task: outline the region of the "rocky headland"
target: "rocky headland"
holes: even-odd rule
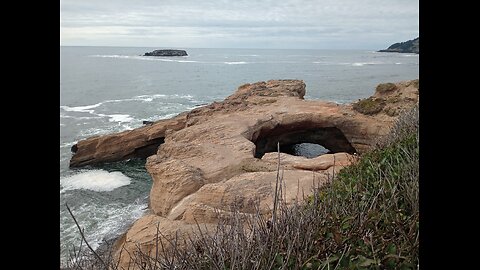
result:
[[[277,141],[281,147],[301,143],[321,144],[331,152],[311,159],[280,153],[280,167],[283,171],[284,199],[287,204],[301,200],[305,196],[311,194],[313,186],[323,185],[332,179],[332,175],[355,160],[357,153],[362,154],[389,132],[400,111],[413,106],[418,102],[418,80],[381,84],[377,87],[374,95],[354,103],[344,105],[318,100],[305,100],[306,84],[299,80],[273,80],[239,86],[236,92],[221,102],[217,102],[182,113],[173,118],[154,122],[136,129],[113,134],[94,137],[80,141],[71,148],[74,154],[70,162],[71,167],[117,161],[134,157],[147,157],[146,167],[153,180],[149,201],[150,213],[137,220],[117,243],[117,252],[122,248],[131,252],[139,248],[145,252],[154,252],[157,226],[165,238],[182,237],[196,230],[197,223],[206,228],[213,228],[219,219],[235,210],[248,215],[258,210],[268,216],[272,212],[273,196],[278,164]],[[120,265],[127,265],[129,257],[122,255]]]
[[[184,50],[165,49],[160,49],[162,50],[153,50],[155,51],[145,53],[144,56],[186,56],[188,55],[186,51]]]
[[[404,42],[396,43],[392,45],[386,49],[382,50],[379,50],[379,52],[389,52],[408,53],[414,53],[419,54],[419,37],[416,38],[412,40],[409,40]]]

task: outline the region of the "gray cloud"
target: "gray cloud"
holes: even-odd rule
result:
[[[248,0],[226,1],[191,1],[105,0],[61,0],[61,45],[153,46],[172,47],[239,47],[262,48],[314,48],[377,49],[418,36],[418,0],[304,0],[262,1]]]

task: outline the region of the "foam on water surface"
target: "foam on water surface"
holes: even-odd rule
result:
[[[62,188],[63,186],[62,192],[69,190],[82,189],[86,189],[101,192],[111,191],[117,188],[131,184],[131,179],[127,176],[119,172],[110,172],[103,170],[89,170],[70,176],[63,178],[62,177],[60,181]]]

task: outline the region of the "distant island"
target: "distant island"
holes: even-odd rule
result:
[[[414,53],[419,54],[419,37],[416,38],[412,40],[409,40],[405,42],[396,43],[384,50],[379,50],[379,52],[390,52],[409,53]]]
[[[186,51],[184,50],[165,49],[161,49],[163,50],[155,50],[152,52],[148,52],[143,55],[145,56],[186,56],[188,55]]]

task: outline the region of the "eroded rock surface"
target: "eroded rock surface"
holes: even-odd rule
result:
[[[149,155],[145,166],[153,179],[149,206],[152,213],[139,219],[121,240],[119,245],[131,251],[138,245],[145,250],[151,251],[157,224],[166,238],[190,232],[197,221],[206,226],[213,226],[223,214],[227,215],[234,209],[244,213],[253,213],[255,203],[259,206],[260,212],[266,215],[271,214],[278,162],[277,141],[281,146],[308,142],[322,145],[329,149],[330,153],[312,159],[284,154],[280,155],[280,168],[283,173],[284,199],[287,204],[300,200],[311,193],[313,188],[332,180],[332,176],[343,167],[349,165],[356,157],[353,153],[362,153],[388,132],[394,121],[398,112],[418,102],[418,81],[401,82],[378,90],[373,97],[391,103],[370,116],[354,109],[352,104],[343,105],[317,100],[304,100],[305,84],[298,80],[273,80],[243,85],[232,95],[221,102],[216,102],[179,115],[171,119],[158,121],[131,131],[91,138],[78,142],[75,147],[76,152],[71,161],[71,166],[79,166],[129,158],[140,153],[144,156]],[[392,107],[396,113],[389,113],[384,109]],[[127,263],[128,259],[122,258],[122,264]]]

